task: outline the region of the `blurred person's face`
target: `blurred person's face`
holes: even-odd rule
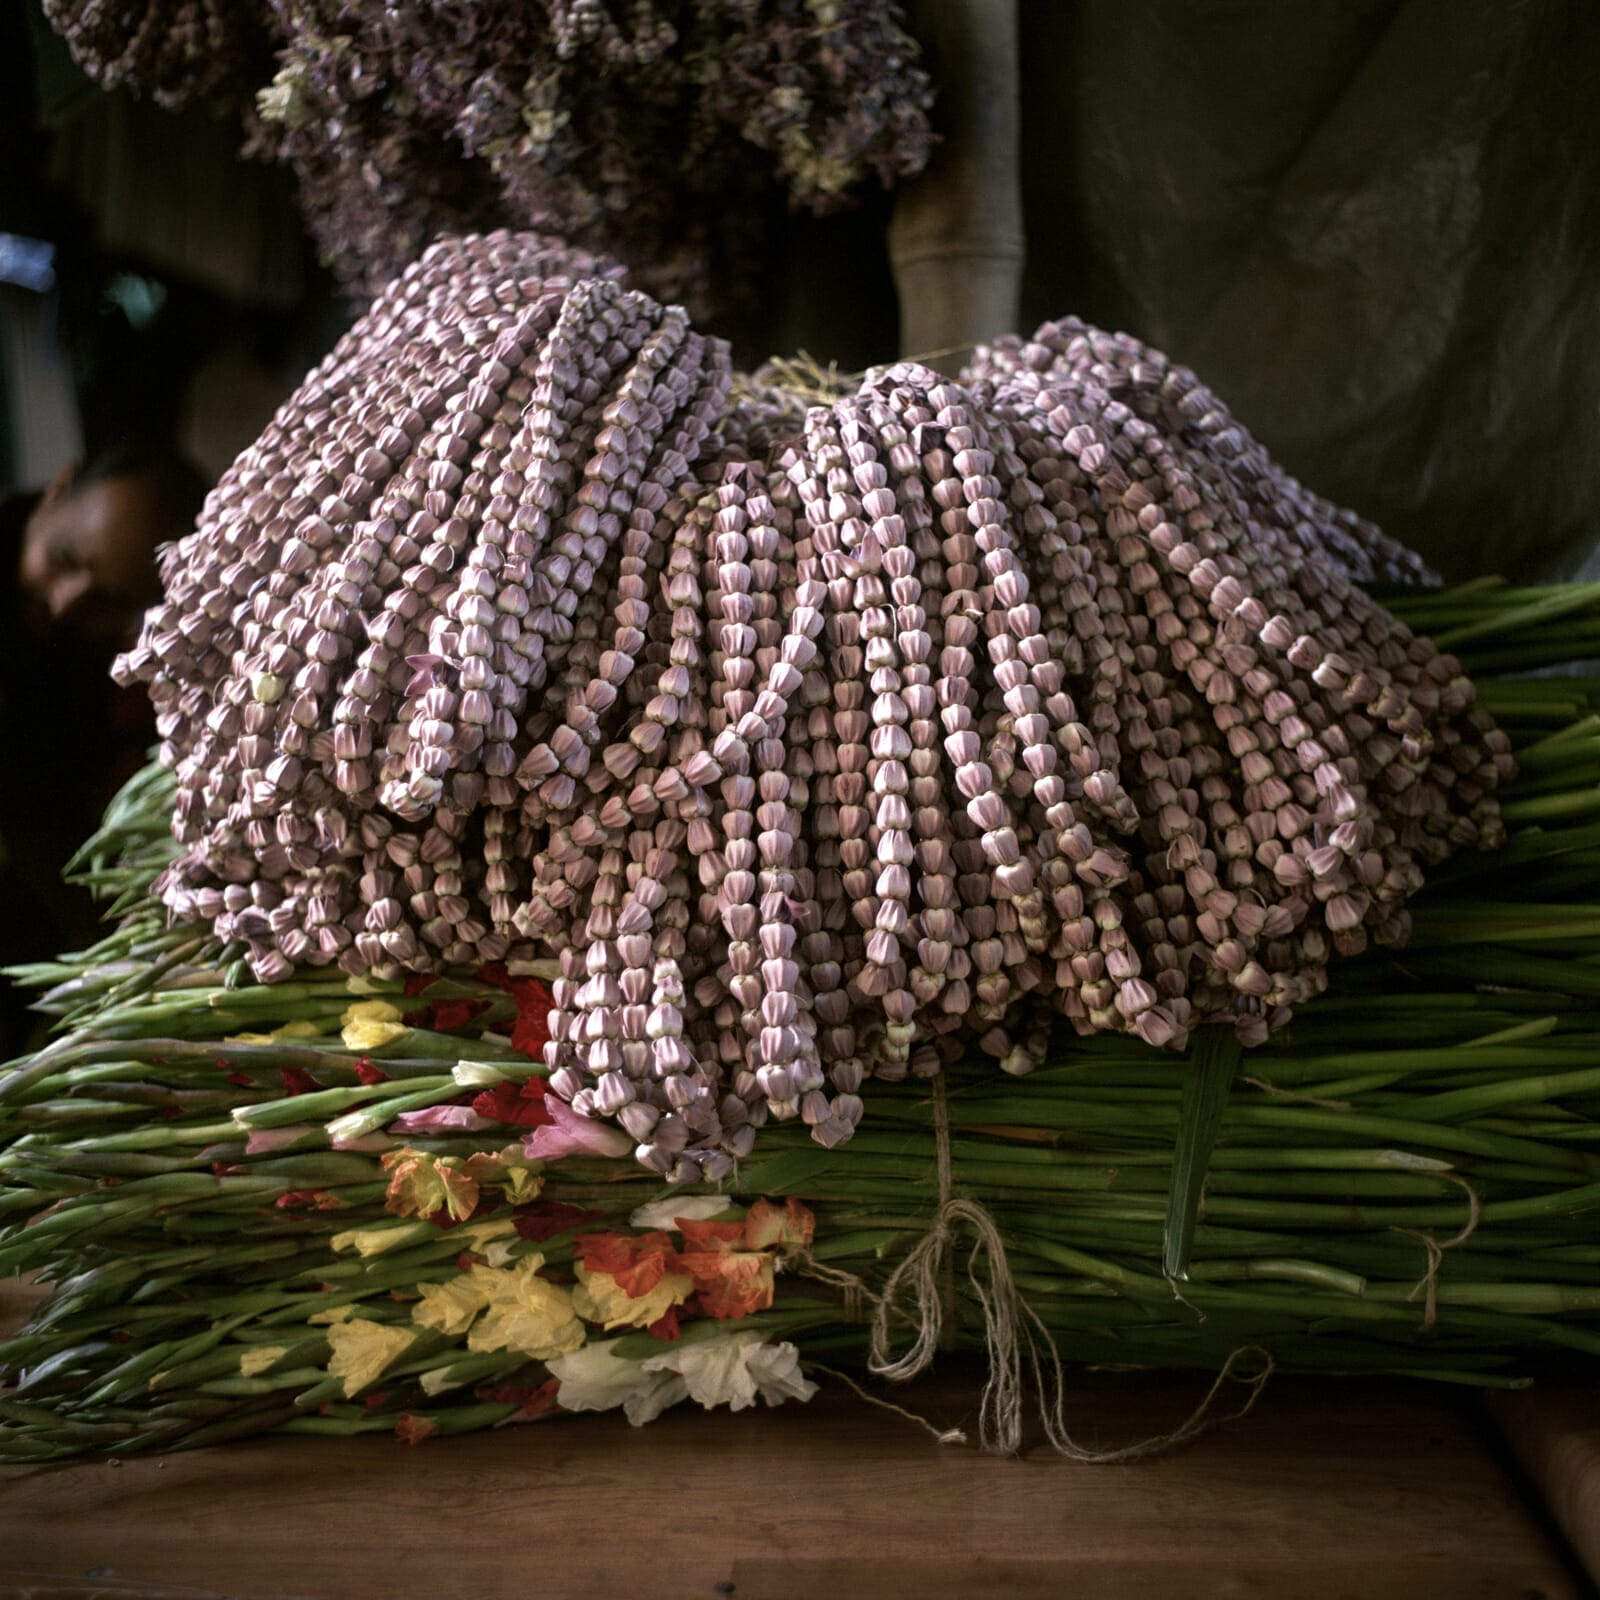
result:
[[[42,497],[26,525],[18,575],[36,628],[109,648],[121,647],[136,632],[144,609],[159,596],[160,588],[154,557],[158,544],[183,532],[167,526],[156,493],[138,475],[112,476],[75,488],[69,472],[59,476]]]

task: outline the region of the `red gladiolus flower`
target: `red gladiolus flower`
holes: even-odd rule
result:
[[[673,1306],[660,1318],[655,1322],[650,1324],[647,1330],[651,1336],[664,1341],[676,1341],[681,1337],[680,1313],[689,1308],[692,1300],[683,1306]]]
[[[402,1413],[395,1423],[395,1435],[401,1443],[412,1446],[422,1444],[439,1431],[439,1426],[436,1422],[412,1413]]]
[[[430,1026],[434,1031],[447,1032],[467,1025],[487,1009],[487,1003],[480,1000],[462,998],[443,1000],[434,1003],[428,1008],[431,1015]]]
[[[552,1118],[544,1103],[546,1089],[543,1079],[529,1079],[520,1084],[508,1079],[478,1094],[471,1103],[473,1111],[485,1118],[529,1128],[551,1124]]]
[[[544,1045],[550,1038],[548,1015],[554,1003],[550,992],[538,979],[511,977],[503,963],[488,963],[476,973],[479,980],[501,989],[512,996],[518,1012],[511,1036],[513,1047],[531,1059],[542,1061]]]
[[[771,1307],[774,1293],[774,1262],[771,1252],[739,1248],[747,1243],[746,1222],[716,1222],[682,1218],[677,1223],[687,1245],[680,1257],[680,1268],[693,1278],[703,1314],[720,1319],[737,1319]]]
[[[603,1219],[605,1212],[577,1207],[563,1202],[538,1201],[518,1209],[513,1219],[518,1236],[531,1241],[542,1242],[590,1221]]]
[[[249,1088],[255,1087],[255,1080],[244,1072],[234,1069],[232,1063],[225,1058],[219,1057],[215,1059],[215,1066],[225,1074],[226,1081],[231,1085]]]
[[[559,1383],[557,1379],[549,1379],[533,1391],[517,1413],[519,1420],[533,1420],[543,1414],[559,1408],[557,1402]]]
[[[743,1243],[745,1239],[745,1223],[741,1221],[711,1221],[680,1217],[676,1223],[690,1251],[723,1250],[736,1243]]]
[[[389,1075],[376,1066],[368,1057],[363,1056],[357,1059],[354,1065],[355,1074],[361,1083],[369,1086],[388,1081]]]
[[[774,1259],[769,1253],[732,1250],[686,1252],[681,1258],[681,1265],[694,1279],[701,1311],[712,1318],[735,1320],[771,1307],[774,1296]]]
[[[517,1404],[519,1408],[507,1421],[519,1422],[530,1421],[559,1408],[557,1401],[558,1381],[551,1379],[534,1388],[513,1384],[484,1387],[476,1390],[475,1395],[481,1401],[489,1403]]]
[[[323,1086],[304,1069],[296,1066],[281,1069],[280,1074],[285,1092],[290,1096],[319,1091]]]
[[[544,1047],[550,1039],[549,1014],[554,1004],[552,995],[541,983],[531,979],[517,981],[512,991],[517,1008],[517,1016],[511,1035],[513,1047],[531,1059],[543,1061]]]
[[[324,1189],[304,1189],[285,1192],[275,1202],[275,1207],[282,1209],[306,1209],[329,1210],[345,1208],[346,1202]]]

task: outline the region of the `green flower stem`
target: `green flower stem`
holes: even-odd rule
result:
[[[1532,798],[1508,801],[1501,809],[1507,823],[1549,822],[1591,815],[1600,811],[1600,796],[1592,784],[1584,787]]]
[[[283,1425],[280,1431],[287,1433],[346,1437],[364,1433],[393,1431],[396,1419],[394,1414],[351,1414],[340,1416],[297,1416]],[[442,1435],[466,1433],[494,1426],[514,1416],[519,1408],[516,1403],[483,1403],[471,1406],[428,1409],[427,1419]]]
[[[1422,1121],[1461,1121],[1493,1109],[1538,1104],[1572,1095],[1600,1090],[1600,1067],[1583,1071],[1535,1074],[1529,1076],[1497,1080],[1474,1087],[1412,1100],[1407,1107],[1407,1117]]]
[[[102,1403],[120,1398],[131,1398],[140,1393],[153,1375],[167,1366],[190,1361],[209,1352],[248,1317],[248,1312],[218,1323],[202,1332],[181,1340],[164,1341],[137,1352],[111,1368],[87,1397],[89,1404]]]
[[[277,1397],[269,1396],[254,1408],[231,1412],[224,1420],[190,1428],[174,1428],[172,1435],[157,1445],[147,1437],[130,1439],[124,1448],[130,1453],[156,1447],[173,1450],[199,1448],[282,1429],[296,1419],[296,1409],[274,1403]]]
[[[1457,651],[1462,644],[1523,629],[1544,630],[1551,621],[1590,609],[1600,600],[1600,583],[1561,585],[1523,603],[1493,608],[1480,620],[1435,635],[1435,642],[1444,650]]]
[[[1070,1357],[1216,1365],[1236,1344],[1266,1338],[1281,1361],[1315,1370],[1410,1370],[1472,1384],[1504,1383],[1507,1358],[1536,1347],[1599,1351],[1600,1245],[1591,1243],[1600,1197],[1600,804],[1600,680],[1530,678],[1481,684],[1481,699],[1526,751],[1522,777],[1505,790],[1513,837],[1498,857],[1461,857],[1433,877],[1415,906],[1412,944],[1341,965],[1337,993],[1303,1009],[1289,1032],[1250,1056],[1220,1116],[1179,1299],[1159,1272],[1167,1187],[1193,1059],[1163,1057],[1125,1039],[1071,1040],[1025,1085],[977,1071],[948,1077],[957,1193],[981,1199],[1000,1227],[1017,1281]],[[415,1381],[432,1370],[477,1384],[529,1366],[513,1353],[468,1356],[447,1341],[417,1345],[386,1379],[401,1391],[371,1414],[322,1374],[329,1340],[307,1317],[348,1305],[376,1322],[409,1325],[412,1304],[390,1298],[454,1276],[464,1237],[387,1216],[383,1168],[368,1152],[327,1150],[330,1117],[344,1134],[385,1127],[400,1110],[462,1095],[448,1067],[481,1059],[515,1080],[544,1071],[481,1031],[509,1020],[508,997],[475,979],[446,979],[425,998],[488,1000],[473,1028],[442,1035],[415,1028],[373,1053],[389,1081],[367,1086],[336,1032],[355,993],[332,969],[266,990],[227,952],[163,926],[140,901],[165,856],[165,782],[148,774],[85,862],[137,911],[89,954],[29,969],[65,1029],[58,1042],[0,1078],[2,1218],[40,1216],[25,1228],[0,1223],[0,1255],[65,1280],[30,1331],[0,1348],[0,1360],[57,1398],[15,1420],[0,1410],[0,1450],[15,1459],[86,1448],[172,1447],[283,1423],[338,1433],[387,1429],[407,1399],[426,1417],[482,1425],[483,1407],[438,1407]],[[926,1085],[875,1085],[872,1122],[843,1154],[820,1150],[796,1127],[771,1127],[738,1176],[741,1192],[802,1195],[819,1213],[815,1255],[878,1286],[933,1220],[932,1104]],[[1600,591],[1569,611],[1570,595],[1502,586],[1417,597],[1415,614],[1517,671],[1600,640]],[[807,1351],[864,1348],[837,1295],[785,1272],[774,1311],[738,1325],[768,1337],[802,1337]],[[662,1186],[613,1162],[571,1159],[549,1169],[547,1196],[603,1211],[603,1232]],[[1444,1254],[1434,1288],[1440,1323],[1419,1345],[1426,1243],[1459,1234],[1472,1208],[1458,1177],[1482,1202],[1474,1233]],[[376,1226],[402,1234],[394,1251],[366,1258],[330,1249],[336,1233]],[[964,1338],[983,1334],[963,1236],[953,1280]],[[323,1030],[316,1038],[233,1045],[223,1031],[267,1031],[300,1018]],[[320,1190],[348,1203],[339,1211],[281,1210],[273,1202],[290,1188]],[[434,1155],[473,1153],[493,1135],[410,1139]],[[572,1257],[572,1232],[547,1244],[508,1240],[513,1258],[538,1248],[558,1269]],[[127,1366],[140,1350],[168,1361],[155,1394]],[[244,1379],[241,1354],[282,1342],[274,1367]],[[289,1139],[290,1149],[246,1155],[246,1127]],[[287,1096],[281,1073],[309,1072],[319,1089]],[[635,1355],[670,1348],[640,1333],[625,1336]],[[723,1330],[697,1322],[688,1339]]]
[[[325,1375],[319,1367],[311,1366],[280,1373],[275,1372],[251,1378],[238,1377],[207,1380],[196,1387],[196,1392],[203,1395],[222,1396],[255,1396],[270,1395],[286,1390],[302,1391],[307,1385],[321,1380]]]
[[[429,1104],[436,1094],[452,1095],[460,1092],[450,1076],[436,1076],[417,1080],[393,1080],[376,1084],[334,1088],[240,1107],[233,1112],[234,1121],[249,1130],[282,1127],[298,1122],[319,1120],[356,1107],[391,1101],[405,1101],[396,1110]]]

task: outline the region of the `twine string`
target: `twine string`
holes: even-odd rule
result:
[[[1353,1105],[1349,1101],[1317,1097],[1281,1087],[1261,1078],[1244,1076],[1242,1082],[1273,1097],[1319,1108],[1342,1112],[1351,1110]]]
[[[1423,1276],[1406,1297],[1408,1303],[1415,1303],[1420,1295],[1424,1301],[1424,1314],[1419,1331],[1431,1331],[1438,1322],[1438,1283],[1443,1263],[1444,1252],[1465,1242],[1476,1230],[1481,1219],[1482,1201],[1475,1188],[1464,1178],[1456,1174],[1440,1174],[1464,1190],[1468,1200],[1468,1218],[1460,1231],[1448,1240],[1438,1240],[1432,1230],[1397,1228],[1393,1231],[1416,1239],[1423,1244],[1426,1254],[1426,1266]]]
[[[965,1432],[959,1428],[941,1429],[925,1417],[869,1391],[847,1373],[813,1361],[801,1363],[808,1370],[820,1373],[841,1382],[866,1403],[912,1422],[927,1432],[940,1444],[966,1444],[968,1440]]]
[[[1067,1379],[1055,1339],[1015,1284],[1000,1231],[989,1211],[978,1201],[955,1193],[947,1099],[942,1078],[934,1082],[933,1109],[938,1206],[930,1226],[895,1267],[877,1294],[855,1273],[817,1261],[808,1250],[790,1251],[785,1262],[795,1271],[843,1290],[847,1314],[857,1321],[871,1305],[868,1370],[892,1382],[906,1382],[931,1366],[947,1321],[954,1331],[954,1243],[964,1229],[972,1238],[964,1269],[982,1316],[989,1369],[979,1406],[979,1443],[989,1453],[1015,1456],[1022,1448],[1025,1413],[1024,1360],[1032,1379],[1039,1419],[1050,1447],[1062,1457],[1085,1465],[1127,1462],[1160,1454],[1187,1442],[1214,1425],[1243,1417],[1255,1406],[1275,1365],[1271,1353],[1254,1344],[1234,1350],[1195,1409],[1174,1431],[1104,1451],[1085,1448],[1073,1438],[1065,1422]],[[925,1418],[867,1393],[850,1379],[820,1366],[869,1402],[914,1421],[942,1443],[967,1443],[961,1430],[940,1430]],[[1239,1409],[1220,1417],[1211,1414],[1226,1382],[1242,1381],[1249,1391]],[[892,1353],[893,1332],[907,1324],[915,1331],[910,1347],[898,1357]],[[1476,1226],[1476,1195],[1473,1216],[1463,1238]],[[1242,1370],[1254,1357],[1255,1371]]]

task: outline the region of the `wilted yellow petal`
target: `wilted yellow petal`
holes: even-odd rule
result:
[[[531,1165],[517,1163],[508,1165],[502,1187],[509,1202],[514,1205],[522,1205],[536,1198],[542,1190],[544,1179],[537,1164]]]
[[[601,1323],[607,1330],[626,1326],[647,1327],[661,1318],[673,1307],[683,1303],[694,1292],[694,1279],[687,1274],[666,1272],[650,1292],[636,1298],[629,1295],[611,1274],[597,1270],[590,1270],[580,1263],[575,1268],[579,1283],[573,1294],[574,1309],[587,1321]]]
[[[321,1325],[341,1323],[355,1316],[357,1308],[353,1302],[347,1302],[310,1314],[306,1320],[310,1325]]]
[[[519,1146],[509,1146],[497,1152],[481,1152],[465,1159],[464,1171],[484,1188],[499,1188],[512,1205],[521,1205],[537,1197],[543,1186],[541,1163],[526,1161]]]
[[[274,1041],[321,1036],[321,1030],[316,1023],[303,1019],[291,1022],[273,1030],[270,1036]]]
[[[392,1174],[385,1198],[385,1209],[400,1216],[429,1217],[444,1207],[453,1220],[460,1221],[470,1216],[478,1203],[480,1191],[470,1159],[464,1170],[461,1160],[451,1157],[440,1158],[417,1150],[404,1149],[385,1153],[382,1164]]]
[[[276,1042],[269,1033],[247,1031],[236,1034],[225,1036],[224,1043],[254,1045],[259,1044],[264,1045]]]
[[[402,1013],[397,1007],[384,1000],[365,1000],[352,1003],[344,1012],[341,1019],[341,1037],[346,1047],[354,1052],[363,1053],[378,1049],[407,1031],[402,1021]]]
[[[536,1276],[543,1258],[536,1254],[521,1259],[509,1270],[475,1266],[470,1275],[488,1296],[488,1305],[468,1336],[468,1349],[475,1351],[515,1350],[536,1359],[544,1359],[580,1348],[587,1334],[576,1316],[570,1291]]]
[[[364,1054],[380,1049],[409,1031],[402,1023],[388,1021],[359,1021],[345,1024],[341,1030],[341,1039],[347,1049],[355,1053]]]
[[[490,1241],[515,1234],[515,1218],[501,1216],[497,1218],[487,1218],[462,1225],[454,1231],[454,1237],[467,1241],[474,1250],[485,1245]],[[536,1256],[536,1260],[540,1266],[543,1262],[543,1256]]]
[[[422,1298],[412,1311],[412,1320],[420,1326],[430,1328],[446,1335],[455,1335],[466,1331],[479,1311],[488,1304],[489,1296],[482,1286],[474,1282],[470,1275],[464,1274],[440,1284],[418,1284],[418,1290]]]
[[[356,1001],[347,1007],[341,1017],[342,1026],[363,1022],[399,1022],[403,1016],[400,1009],[386,1000],[370,1000]]]
[[[277,1363],[286,1353],[287,1347],[259,1346],[243,1351],[240,1360],[240,1374],[247,1378],[261,1374]]]
[[[413,1334],[404,1327],[382,1324],[362,1319],[353,1319],[328,1329],[332,1355],[327,1369],[331,1377],[343,1379],[345,1397],[352,1397],[376,1380],[413,1342]]]
[[[428,1236],[435,1231],[426,1223],[405,1227],[373,1227],[347,1230],[334,1236],[330,1247],[336,1252],[353,1248],[361,1257],[370,1257],[384,1253],[406,1243]]]

